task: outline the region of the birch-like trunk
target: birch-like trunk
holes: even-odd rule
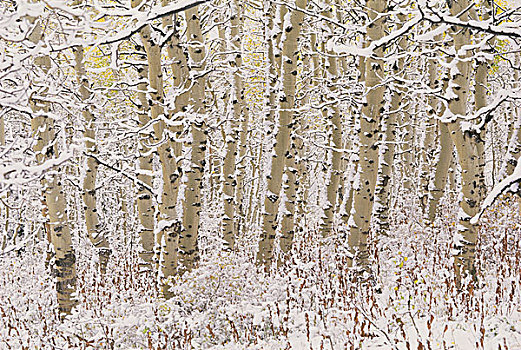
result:
[[[245,111],[244,91],[242,78],[240,70],[242,65],[241,50],[241,15],[238,2],[234,0],[230,3],[231,9],[230,27],[227,34],[228,50],[235,56],[229,59],[229,80],[233,82],[231,85],[230,99],[232,112],[232,119],[227,121],[226,147],[227,149],[223,164],[223,174],[224,178],[223,193],[224,202],[223,235],[226,249],[233,250],[235,245],[235,238],[237,233],[238,221],[236,217],[237,205],[241,205],[242,201],[242,196],[243,176],[238,176],[238,172],[243,173],[244,168],[239,169],[237,165],[237,158],[242,161],[246,150],[247,118]],[[237,157],[237,152],[239,147],[241,154]],[[242,121],[242,130],[239,129]],[[237,146],[240,140],[240,147]]]
[[[279,119],[275,137],[275,142],[272,159],[268,180],[266,197],[264,201],[264,210],[262,224],[262,230],[257,257],[257,262],[264,265],[268,270],[271,265],[273,258],[273,253],[275,236],[277,225],[277,217],[279,206],[279,198],[282,182],[282,178],[285,162],[285,158],[289,153],[290,136],[291,132],[290,128],[293,121],[293,109],[295,105],[295,98],[298,52],[298,41],[304,16],[303,12],[297,10],[289,12],[285,17],[283,30],[285,35],[281,40],[283,44],[282,55],[282,68],[281,72],[282,82],[282,90],[279,95],[280,104]],[[296,0],[296,6],[300,9],[304,9],[308,0]]]
[[[330,137],[329,144],[331,148],[331,168],[329,172],[329,177],[327,181],[327,200],[324,208],[324,215],[321,227],[321,232],[323,237],[327,237],[332,233],[334,222],[334,215],[336,211],[339,185],[342,173],[341,162],[343,153],[341,150],[343,146],[342,141],[342,119],[338,103],[336,102],[326,108],[321,112],[328,122],[329,132]],[[336,94],[337,90],[336,86],[339,76],[338,65],[337,67],[338,60],[330,49],[328,52],[327,78],[326,82],[328,90],[328,95],[333,99],[337,98]],[[333,29],[328,25],[328,35],[323,40],[329,40],[333,34]],[[325,13],[325,17],[333,19],[332,8]]]
[[[204,39],[202,35],[199,15],[197,7],[185,11],[187,23],[187,35],[189,46],[189,53],[194,73],[190,94],[188,115],[191,120],[191,159],[190,167],[187,171],[187,178],[183,208],[183,226],[179,240],[179,262],[181,271],[192,271],[199,258],[199,252],[197,242],[200,219],[200,212],[202,203],[201,192],[203,176],[205,165],[205,155],[207,140],[207,133],[205,119],[205,107],[204,103],[206,78],[203,74],[205,66],[205,54]]]
[[[153,188],[153,154],[154,150],[150,147],[155,142],[155,138],[148,130],[140,129],[142,131],[138,134],[139,142],[138,150],[139,152],[139,164],[137,172],[139,180],[137,202],[139,222],[138,231],[140,238],[141,247],[139,253],[140,263],[146,271],[153,268],[155,243],[154,224],[155,220],[151,189]],[[150,121],[150,105],[147,93],[148,88],[149,64],[140,58],[142,63],[137,69],[139,79],[138,88],[138,115],[140,127],[146,126]],[[139,56],[147,57],[146,51],[143,55],[144,47],[136,45],[136,50]],[[140,6],[142,0],[130,0],[131,6],[133,8]]]
[[[451,165],[454,166],[454,157],[453,155],[454,145],[450,135],[449,130],[446,124],[438,120],[436,123],[436,133],[435,135],[439,144],[439,150],[435,158],[434,164],[434,175],[432,184],[429,189],[429,198],[427,219],[429,223],[433,223],[436,217],[437,211],[440,201],[444,194],[446,189],[447,183],[454,172],[449,172]],[[442,81],[442,91],[446,91],[448,86],[449,78],[446,71],[444,72],[440,80]],[[440,116],[444,115],[446,108],[446,104],[439,104],[439,108],[433,112],[437,115]],[[431,103],[435,103],[434,100],[430,100]],[[433,108],[432,104],[429,108]]]
[[[391,101],[390,110],[383,118],[383,123],[385,130],[380,151],[381,162],[379,165],[379,182],[376,190],[376,194],[378,201],[375,211],[378,223],[378,234],[388,234],[390,225],[389,220],[391,201],[391,195],[392,191],[391,184],[395,156],[396,134],[396,125],[401,116],[407,113],[404,109],[403,97],[404,93],[400,80],[405,79],[405,59],[402,55],[391,66],[393,76],[397,78],[391,85]],[[402,54],[407,48],[407,39],[403,36],[398,42],[398,46]],[[399,22],[396,29],[398,31],[406,20],[405,15],[398,15]],[[404,146],[409,148],[409,145]]]
[[[385,87],[380,84],[384,76],[383,53],[382,47],[376,49],[372,56],[366,58],[365,79],[365,89],[366,93],[365,100],[362,105],[362,114],[360,120],[359,141],[360,139],[359,184],[355,191],[353,201],[353,211],[348,242],[350,251],[349,264],[353,265],[353,261],[365,268],[369,263],[369,244],[370,224],[374,202],[378,165],[378,144],[380,131],[379,129],[384,108],[383,98]],[[370,23],[367,28],[367,34],[368,40],[375,41],[381,38],[385,32],[385,17],[380,16],[386,9],[388,3],[384,0],[368,0],[367,4]]]
[[[282,214],[281,228],[280,245],[281,251],[285,256],[291,249],[295,233],[295,213],[298,183],[297,147],[295,134],[291,138],[289,149],[285,161],[285,172],[287,180],[283,187],[284,197],[285,195],[284,207],[284,211]],[[292,132],[295,133],[296,131],[293,125],[291,126]]]
[[[518,163],[518,160],[521,155],[521,110],[516,103],[509,108],[505,109],[507,110],[506,120],[511,121],[508,134],[508,144],[504,161],[499,174],[499,181],[512,174]],[[514,79],[515,83],[513,87],[518,89],[520,80],[520,75],[519,70],[516,69],[514,73]],[[518,67],[521,61],[519,52],[515,57],[515,66]]]
[[[237,182],[235,195],[235,199],[238,211],[237,216],[237,221],[235,225],[238,234],[245,225],[246,215],[244,204],[245,182],[244,182],[246,170],[246,157],[248,149],[248,142],[247,142],[249,131],[249,109],[245,99],[245,88],[242,79],[242,73],[240,70],[242,66],[242,40],[243,34],[242,1],[235,1],[237,12],[237,17],[232,19],[232,29],[236,27],[236,34],[233,41],[235,48],[239,51],[235,56],[235,65],[238,71],[234,77],[234,81],[236,85],[236,91],[241,92],[238,94],[241,113],[239,138],[240,142],[238,146],[238,159],[236,167],[237,173]]]
[[[189,101],[189,88],[190,84],[188,63],[186,55],[180,45],[179,30],[179,26],[177,22],[177,16],[173,19],[169,15],[163,18],[163,26],[166,32],[173,31],[166,46],[167,52],[169,57],[172,62],[171,67],[173,84],[175,91],[174,109],[168,111],[168,117],[174,126],[169,127],[170,134],[174,137],[170,139],[171,171],[174,171],[163,181],[169,181],[170,185],[170,195],[169,202],[176,206],[178,200],[178,196],[182,170],[181,164],[182,148],[182,144],[179,140],[182,132],[182,120],[184,112],[186,112]],[[163,294],[166,298],[170,298],[171,294],[168,290],[168,278],[177,273],[178,261],[179,233],[181,229],[181,224],[177,218],[177,210],[173,210],[172,216],[169,220],[173,220],[174,226],[170,228],[164,237],[162,244],[162,259],[160,262],[160,270],[165,279],[163,287]],[[165,6],[170,2],[167,0],[163,0],[162,3]]]
[[[403,129],[403,141],[401,151],[401,176],[404,190],[410,192],[413,188],[413,178],[414,174],[413,169],[414,140],[414,129],[413,125],[414,121],[414,115],[413,115],[415,108],[411,106],[401,114],[401,120],[400,124]],[[412,101],[412,96],[409,96],[411,103]]]
[[[140,238],[141,249],[139,253],[141,263],[145,269],[150,269],[153,263],[155,238],[154,237],[154,209],[152,203],[152,199],[153,193],[149,192],[152,187],[153,168],[152,164],[153,160],[152,150],[150,146],[153,142],[153,138],[148,131],[144,130],[138,134],[139,140],[139,147],[138,145],[139,157],[137,175],[139,181],[138,188],[137,202],[139,222],[138,231]],[[149,106],[146,92],[148,84],[148,65],[144,61],[142,66],[138,68],[138,75],[139,79],[138,88],[138,115],[140,126],[144,126],[148,124],[150,120],[148,112]],[[138,45],[137,50],[142,49]]]
[[[307,223],[308,203],[311,181],[309,177],[309,164],[307,164],[303,158],[304,156],[304,143],[302,137],[309,128],[309,126],[305,118],[300,117],[296,126],[298,130],[297,136],[294,141],[296,148],[296,154],[298,155],[297,164],[297,172],[299,184],[297,194],[297,222],[297,229],[303,230]],[[316,33],[311,33],[310,38],[310,55],[304,58],[303,67],[310,67],[311,69],[309,88],[312,92],[318,85],[322,70],[317,50]],[[303,104],[304,105],[309,104],[313,93],[308,93]]]
[[[159,217],[155,234],[155,248],[161,276],[164,278],[162,283],[165,288],[169,276],[175,274],[177,265],[176,256],[176,251],[172,249],[161,250],[163,246],[175,248],[181,226],[181,224],[177,219],[176,207],[177,201],[177,183],[179,176],[177,170],[178,166],[172,147],[173,143],[166,129],[165,122],[159,118],[165,118],[164,104],[165,100],[161,59],[161,49],[158,43],[153,39],[150,26],[145,26],[140,32],[140,36],[147,55],[149,92],[147,96],[149,103],[150,118],[154,123],[155,144],[159,144],[157,151],[161,163],[162,181],[161,201],[159,205]],[[159,255],[166,257],[168,261],[159,261]]]
[[[57,173],[51,177],[47,177],[42,180],[43,192],[47,208],[49,235],[54,251],[54,260],[53,271],[56,278],[56,287],[59,312],[63,314],[69,314],[76,303],[74,296],[76,285],[76,257],[72,242],[71,234],[67,219],[66,203],[58,168]],[[34,114],[31,120],[31,127],[36,141],[33,147],[37,160],[39,164],[58,155],[58,148],[56,142],[56,136],[53,119],[48,115],[51,107],[49,102],[45,101],[48,88],[42,85],[37,92],[33,93],[30,100],[30,105]],[[34,27],[28,38],[33,44],[38,44],[43,38],[43,27],[36,18],[28,18]],[[47,55],[42,55],[35,58],[35,64],[45,76],[51,70],[51,58]]]
[[[485,193],[484,178],[484,152],[484,140],[480,132],[462,130],[461,120],[457,119],[448,124],[449,133],[455,145],[462,170],[462,199],[460,203],[461,210],[459,215],[458,236],[454,238],[456,280],[458,284],[467,272],[475,279],[477,273],[475,265],[475,249],[477,241],[479,226],[471,224],[470,219],[479,212],[481,201]],[[455,53],[458,53],[456,64],[456,69],[451,69],[450,74],[449,93],[451,97],[448,104],[451,116],[456,117],[466,116],[467,111],[466,107],[470,90],[469,85],[470,64],[464,60],[469,55],[465,52],[461,52],[462,46],[470,44],[470,32],[465,29],[457,28],[457,32],[453,33]],[[468,0],[453,2],[451,9],[452,16],[458,14],[468,6]],[[478,68],[476,75],[476,86],[481,85],[486,86],[486,72]],[[483,96],[476,90],[475,101],[477,106],[487,102],[479,101]],[[468,18],[468,14],[464,14],[459,18],[465,22]]]
[[[514,113],[514,119],[512,122],[511,128],[512,130],[510,140],[508,144],[507,154],[506,155],[503,166],[500,172],[500,180],[512,174],[514,170],[518,163],[518,160],[521,155],[521,113],[517,112],[519,113]],[[515,107],[516,111],[519,108]]]
[[[351,215],[353,207],[353,201],[356,188],[359,186],[359,164],[360,158],[358,150],[359,150],[359,141],[354,139],[358,139],[357,127],[360,122],[361,109],[357,109],[356,114],[353,118],[350,130],[351,136],[348,141],[348,148],[350,152],[347,164],[346,175],[344,187],[344,193],[343,208],[341,213],[341,217],[344,225],[349,226],[349,219]],[[366,61],[364,57],[360,56],[358,64],[358,83],[363,86],[365,86],[365,79]]]
[[[432,176],[435,165],[434,161],[436,148],[435,144],[437,133],[436,121],[435,116],[437,115],[439,102],[435,96],[429,95],[427,98],[425,129],[424,137],[421,150],[421,157],[420,190],[420,202],[422,206],[424,217],[431,222],[429,219],[429,200]],[[429,83],[429,88],[434,91],[439,87],[438,67],[437,60],[433,57],[429,57],[427,64]],[[439,36],[434,39],[439,41]]]
[[[433,182],[429,190],[428,214],[427,218],[428,222],[433,223],[435,219],[440,201],[445,192],[446,187],[449,176],[448,175],[449,169],[453,161],[453,153],[454,145],[450,136],[449,130],[446,124],[439,121],[437,121],[437,136],[440,145],[438,154],[436,157]]]
[[[84,211],[87,233],[88,238],[98,252],[99,265],[99,269],[102,274],[105,274],[108,261],[111,253],[111,249],[105,232],[102,232],[102,225],[99,220],[97,209],[96,188],[96,181],[98,170],[98,161],[90,155],[97,156],[96,129],[96,119],[94,115],[91,111],[91,93],[89,87],[89,82],[86,73],[84,61],[84,50],[82,46],[78,46],[73,49],[75,60],[75,68],[77,81],[79,85],[79,94],[81,98],[83,106],[82,115],[84,119],[84,132],[83,132],[86,154],[86,172],[83,184],[83,188],[82,197],[84,205]]]

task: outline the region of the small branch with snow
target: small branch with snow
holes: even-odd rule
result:
[[[492,189],[483,202],[481,206],[480,212],[472,218],[470,222],[474,225],[478,223],[482,215],[487,208],[491,206],[500,195],[507,191],[513,192],[518,189],[511,189],[511,185],[519,184],[521,181],[521,156],[518,160],[517,165],[512,174],[503,180]]]

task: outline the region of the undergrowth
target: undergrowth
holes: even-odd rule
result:
[[[29,246],[24,254],[11,253],[0,258],[0,348],[7,349],[395,349],[521,349],[521,221],[516,200],[508,197],[487,212],[483,222],[477,255],[480,277],[474,288],[456,289],[451,252],[452,237],[457,226],[454,215],[445,215],[429,226],[409,210],[397,209],[391,235],[379,240],[373,262],[375,280],[371,283],[353,282],[352,273],[347,267],[345,242],[342,232],[325,241],[321,240],[317,229],[311,227],[296,238],[292,253],[285,263],[268,275],[254,265],[254,243],[245,239],[236,253],[219,252],[214,226],[208,225],[202,237],[202,259],[197,270],[172,279],[173,297],[167,301],[160,297],[154,276],[139,271],[136,251],[128,248],[114,250],[106,276],[96,273],[95,254],[87,242],[80,240],[78,250],[78,305],[63,323],[57,316],[53,282],[45,265],[44,244]],[[444,211],[454,213],[454,208],[445,206]]]

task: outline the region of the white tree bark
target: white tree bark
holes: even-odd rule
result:
[[[279,121],[275,137],[275,143],[271,165],[270,174],[268,178],[267,193],[264,202],[264,210],[262,224],[262,230],[257,257],[257,262],[264,265],[268,270],[271,265],[273,258],[273,252],[275,236],[277,225],[277,218],[279,203],[279,198],[282,182],[282,178],[285,162],[285,157],[289,154],[290,134],[290,127],[293,121],[293,109],[295,105],[295,98],[297,67],[298,39],[300,32],[304,15],[301,11],[290,11],[285,18],[283,31],[285,36],[281,39],[283,44],[282,57],[282,90],[279,95],[280,103]],[[296,0],[296,6],[301,9],[305,8],[307,0]]]
[[[366,96],[362,108],[359,137],[360,142],[359,185],[354,194],[353,203],[352,222],[350,222],[350,231],[348,242],[351,252],[349,264],[353,265],[353,259],[364,269],[369,263],[369,244],[370,225],[373,207],[378,167],[378,141],[380,132],[379,128],[384,107],[383,98],[385,87],[380,84],[384,73],[382,58],[384,53],[381,47],[375,50],[374,54],[366,59],[365,78]],[[367,34],[368,40],[373,41],[380,39],[385,34],[385,17],[380,16],[386,9],[388,3],[384,0],[368,0],[367,4],[370,23],[367,28]]]
[[[382,144],[380,149],[381,159],[379,166],[379,177],[376,192],[378,203],[375,210],[375,214],[378,222],[378,234],[388,234],[390,224],[389,221],[392,189],[391,184],[393,169],[395,165],[395,147],[397,138],[396,135],[397,131],[396,124],[407,112],[404,107],[404,92],[401,80],[405,78],[405,60],[403,56],[397,59],[391,66],[393,76],[397,79],[390,85],[391,89],[391,101],[390,110],[383,118],[383,123],[385,126],[385,131],[383,134]],[[403,37],[397,43],[401,53],[407,51],[407,38]],[[406,20],[405,15],[398,15],[397,31],[401,28]],[[409,149],[410,145],[407,144],[404,146]]]
[[[153,195],[150,191],[153,179],[153,151],[150,146],[154,143],[154,137],[147,130],[143,130],[138,134],[139,142],[138,150],[139,154],[137,176],[140,181],[138,188],[137,202],[139,222],[138,231],[140,238],[141,251],[139,252],[140,262],[144,270],[150,270],[153,266],[155,241],[154,228],[154,209],[152,199]],[[138,115],[140,126],[146,126],[150,121],[150,114],[149,116],[150,105],[147,96],[149,63],[143,60],[141,64],[137,69],[139,79],[138,88]],[[131,6],[135,9],[141,2],[141,0],[131,0]],[[136,50],[142,52],[144,47],[136,45]]]
[[[83,107],[82,115],[84,119],[84,139],[87,156],[85,161],[86,165],[86,172],[83,184],[83,190],[82,197],[84,205],[84,212],[88,239],[98,251],[99,267],[101,273],[105,274],[108,261],[111,253],[111,249],[105,232],[101,231],[103,226],[100,222],[97,210],[96,187],[96,182],[98,170],[98,161],[89,155],[96,156],[98,152],[96,138],[96,119],[91,110],[92,108],[91,93],[89,87],[89,82],[86,73],[84,61],[84,47],[78,46],[73,49],[75,60],[75,65],[76,77],[79,87],[79,93]],[[81,1],[76,1],[74,5],[79,5]]]
[[[62,186],[60,175],[52,175],[42,180],[43,190],[47,210],[50,241],[54,249],[54,263],[52,267],[56,280],[56,286],[59,311],[63,314],[69,314],[76,303],[73,294],[76,288],[76,257],[72,242],[71,234],[67,219],[66,206],[66,201]],[[39,164],[58,155],[58,148],[55,140],[56,136],[53,119],[49,115],[51,105],[45,99],[48,89],[44,82],[40,82],[38,91],[33,93],[30,102],[31,108],[34,114],[31,120],[31,127],[36,141],[33,147],[37,160]],[[35,18],[28,19],[35,26],[28,38],[35,45],[43,39],[43,29],[41,23]],[[51,70],[51,58],[47,55],[41,55],[35,58],[35,64],[45,76]],[[60,174],[60,167],[56,171]]]
[[[358,137],[357,127],[361,119],[359,115],[361,114],[361,109],[357,109],[356,114],[353,118],[350,130],[351,137],[348,140],[348,148],[350,152],[347,164],[347,169],[345,169],[346,177],[344,187],[344,193],[343,208],[341,213],[341,217],[344,225],[349,226],[349,219],[351,216],[353,205],[353,201],[355,190],[359,185],[359,168],[358,170],[360,157],[358,150],[359,143],[357,139]],[[362,85],[365,83],[365,76],[366,62],[365,58],[361,56],[358,63],[358,83]]]
[[[327,181],[327,200],[324,209],[324,215],[321,227],[321,232],[323,237],[329,236],[333,230],[334,216],[337,206],[338,191],[342,173],[341,164],[342,154],[341,150],[343,146],[342,139],[342,117],[339,108],[338,101],[323,110],[322,113],[328,122],[330,136],[329,145],[332,148],[331,153],[331,168],[329,172],[329,177]],[[338,59],[335,57],[334,52],[330,51],[326,52],[330,55],[328,57],[327,74],[328,96],[333,99],[337,98],[336,94],[337,90],[336,86],[339,77],[339,73],[337,63]],[[328,26],[328,34],[324,39],[325,42],[332,37],[333,33],[331,26]],[[333,18],[333,6],[330,10],[325,12],[325,17],[329,18]]]
[[[151,269],[154,256],[154,247],[155,243],[154,228],[154,210],[152,202],[153,193],[151,193],[153,168],[152,165],[153,160],[152,151],[149,146],[153,143],[153,139],[147,131],[139,133],[139,158],[138,181],[139,179],[137,202],[140,225],[138,231],[140,236],[140,240],[142,251],[138,254],[142,260],[143,267]],[[149,109],[146,95],[147,85],[146,81],[148,76],[148,68],[144,62],[143,66],[138,68],[138,75],[140,79],[138,86],[138,99],[140,103],[138,107],[138,115],[141,126],[147,125],[150,120],[147,110]]]
[[[161,57],[161,49],[152,37],[150,26],[146,26],[139,32],[147,55],[148,69],[148,83],[149,87],[147,96],[149,103],[150,120],[154,121],[155,144],[159,144],[157,151],[161,163],[162,181],[161,201],[159,205],[159,217],[155,234],[155,248],[160,270],[160,274],[163,278],[163,287],[170,276],[174,275],[177,264],[175,247],[181,225],[177,218],[176,208],[177,200],[177,184],[178,178],[176,157],[172,148],[173,143],[166,129],[165,124],[160,118],[165,116],[164,105],[164,93]],[[166,261],[158,261],[161,254]],[[161,253],[162,247],[167,247]]]
[[[167,202],[175,206],[178,201],[178,196],[182,170],[181,164],[182,148],[182,144],[179,140],[182,132],[182,123],[183,114],[187,109],[189,101],[189,88],[190,84],[187,57],[180,44],[178,19],[168,16],[163,18],[163,26],[167,32],[173,31],[169,41],[167,43],[166,47],[169,58],[172,62],[171,67],[173,84],[175,91],[174,109],[168,111],[168,118],[178,125],[169,127],[170,135],[170,151],[171,173],[164,180],[170,183],[169,187],[170,194],[166,193],[165,196],[170,196]],[[162,242],[161,253],[162,259],[160,262],[160,274],[164,275],[163,290],[163,294],[166,298],[170,298],[171,294],[168,290],[168,279],[177,273],[178,261],[179,234],[181,230],[181,223],[177,217],[177,210],[169,209],[165,211],[165,215],[173,215],[168,219],[173,224],[167,231]],[[169,0],[163,0],[163,7],[168,4]]]
[[[205,67],[205,53],[204,40],[201,30],[199,14],[197,8],[193,8],[185,12],[187,23],[187,36],[189,44],[189,53],[193,66],[194,75],[190,92],[189,107],[188,113],[191,120],[191,131],[192,137],[191,146],[191,161],[190,168],[187,172],[187,180],[185,192],[185,199],[183,205],[183,226],[179,240],[179,261],[181,272],[190,271],[194,268],[199,258],[199,253],[197,241],[200,219],[202,182],[205,165],[205,155],[207,139],[207,133],[205,119],[205,107],[204,103],[206,79],[202,73]]]
[[[420,178],[420,200],[425,218],[430,222],[429,211],[431,181],[433,173],[432,169],[436,168],[435,157],[435,153],[436,149],[435,142],[437,139],[436,115],[439,110],[439,102],[435,96],[429,95],[427,99],[425,127],[424,137],[421,150],[421,161],[422,159]],[[429,83],[429,88],[433,90],[437,89],[439,85],[438,67],[437,60],[433,57],[429,57],[427,62]],[[434,39],[439,41],[439,36]]]
[[[477,273],[475,265],[475,250],[479,229],[478,225],[471,224],[470,219],[479,212],[481,202],[486,190],[484,186],[484,140],[481,133],[464,131],[459,119],[447,124],[452,139],[457,149],[458,157],[462,170],[462,199],[459,204],[461,208],[458,227],[459,235],[454,238],[456,279],[458,284],[467,272],[475,279]],[[449,93],[452,97],[449,101],[449,110],[453,116],[465,116],[467,112],[466,106],[470,90],[469,85],[470,64],[464,60],[469,55],[465,52],[460,52],[463,46],[470,42],[470,31],[458,28],[459,31],[454,33],[454,48],[458,54],[456,68],[450,71]],[[455,16],[468,6],[468,1],[453,2],[450,13]],[[479,67],[475,77],[478,84],[482,84],[486,79],[486,74]],[[480,100],[483,96],[476,90],[475,101],[477,106],[487,102]],[[468,19],[468,14],[464,14],[459,18],[464,21]]]
[[[238,160],[242,162],[244,156],[246,151],[247,119],[244,97],[244,90],[242,78],[240,70],[242,65],[241,50],[241,15],[238,1],[234,0],[230,3],[231,7],[231,15],[229,31],[227,38],[228,46],[228,51],[233,52],[233,58],[229,57],[229,80],[233,81],[231,91],[231,97],[232,119],[227,121],[227,127],[226,144],[227,150],[223,165],[223,171],[224,181],[223,190],[224,204],[223,235],[226,249],[233,250],[234,248],[238,225],[238,221],[236,217],[237,205],[241,206],[242,198],[243,175],[238,176],[238,173],[244,173],[244,166],[240,170],[237,164]],[[240,151],[239,157],[237,157],[238,147]],[[242,129],[238,129],[242,121]],[[240,141],[240,147],[237,146]]]

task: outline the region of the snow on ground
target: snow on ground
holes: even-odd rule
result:
[[[80,241],[78,252],[78,306],[64,322],[59,321],[52,282],[45,264],[45,246],[37,244],[18,254],[14,252],[0,256],[0,349],[482,349],[521,349],[521,222],[514,199],[506,199],[487,212],[478,254],[482,277],[472,294],[457,292],[453,279],[450,243],[457,224],[452,214],[439,219],[433,227],[424,227],[411,208],[396,208],[392,235],[380,241],[380,252],[375,269],[377,284],[353,282],[347,269],[342,236],[321,243],[313,227],[298,237],[290,261],[269,276],[258,270],[253,262],[255,245],[248,236],[239,242],[241,249],[234,254],[219,252],[216,221],[207,218],[201,242],[202,257],[199,269],[172,280],[174,297],[167,301],[159,297],[153,277],[139,272],[135,248],[123,247],[114,253],[106,276],[100,277],[95,272],[92,250],[86,242]],[[444,207],[447,212],[457,212],[453,207]]]

